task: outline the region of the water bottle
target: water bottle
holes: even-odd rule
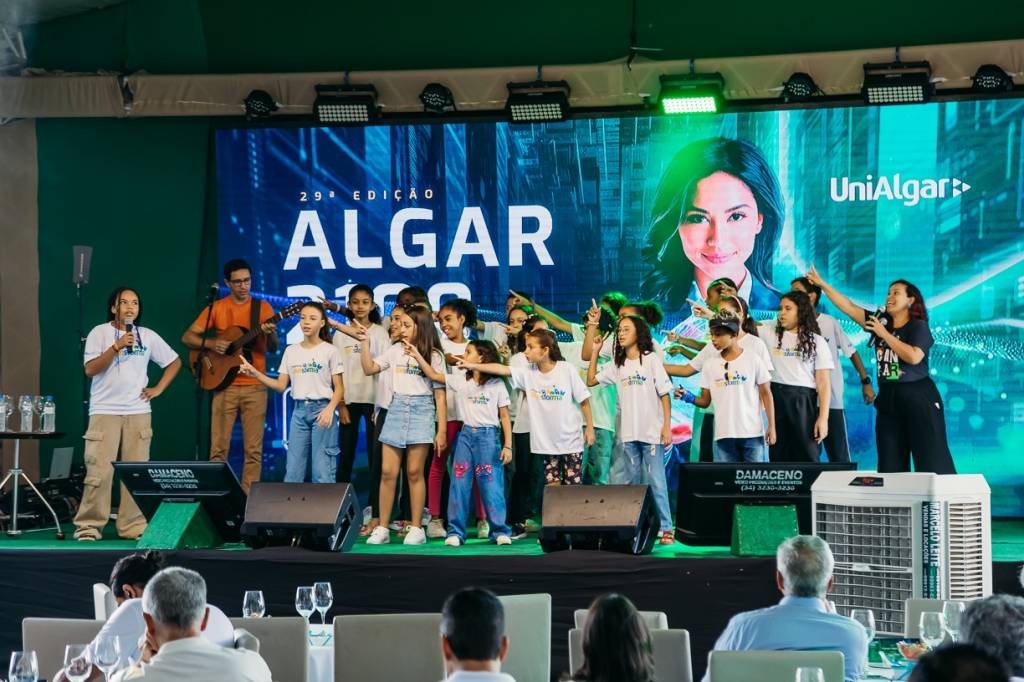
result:
[[[41,431],[47,433],[51,433],[55,432],[55,403],[52,396],[47,396],[44,403],[41,420]]]
[[[32,400],[31,396],[21,396],[19,402],[20,424],[19,430],[22,432],[31,432],[33,429],[33,413]]]

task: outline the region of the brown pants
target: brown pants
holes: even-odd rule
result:
[[[238,386],[232,385],[220,391],[215,392],[212,400],[210,461],[227,461],[232,432],[236,418],[240,415],[242,425],[244,449],[243,473],[241,483],[243,490],[247,495],[251,484],[260,480],[263,449],[263,439],[267,406],[267,390],[261,385],[252,386],[248,385]]]
[[[118,459],[118,449],[123,461],[148,461],[152,436],[151,413],[134,415],[90,415],[88,429],[84,436],[86,473],[83,496],[79,510],[74,520],[76,538],[99,539],[110,517],[113,474],[112,463]],[[135,502],[122,483],[119,512],[116,522],[117,531],[120,537],[134,539],[141,535],[146,527],[146,522]]]

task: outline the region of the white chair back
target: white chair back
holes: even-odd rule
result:
[[[300,617],[276,617],[272,618],[230,618],[233,628],[243,630],[257,641],[258,652],[270,669],[274,682],[307,682],[309,643],[305,620]],[[249,648],[251,643],[244,641],[245,648]]]
[[[117,608],[116,600],[108,585],[101,583],[95,583],[93,586],[93,598],[95,619],[105,622]]]
[[[904,636],[909,639],[917,639],[920,635],[920,618],[922,613],[932,611],[942,613],[945,601],[940,599],[916,598],[911,598],[906,600],[905,605]]]
[[[749,682],[754,679],[760,682],[790,682],[795,679],[796,670],[801,667],[816,667],[823,670],[825,682],[844,682],[844,658],[842,652],[836,651],[711,651],[709,664],[710,682]]]
[[[659,611],[639,611],[639,613],[647,625],[649,630],[664,630],[669,628],[666,613]],[[584,629],[589,609],[578,609],[574,611],[574,628]]]
[[[506,657],[502,664],[502,671],[510,675],[518,682],[549,682],[551,678],[550,666],[551,654],[551,608],[552,600],[550,594],[527,594],[498,597],[504,608],[506,631],[509,641],[509,649]]]
[[[651,630],[655,670],[655,682],[692,682],[692,664],[688,631],[679,629]],[[574,673],[583,664],[582,629],[574,628],[569,631],[569,657],[570,673]]]
[[[22,649],[36,651],[39,668],[39,678],[52,680],[63,665],[65,647],[70,644],[89,644],[96,636],[103,625],[102,621],[82,619],[27,618],[22,621]]]
[[[333,620],[334,636],[334,680],[340,682],[393,682],[398,679],[407,682],[436,682],[444,678],[444,667],[440,644],[440,613],[426,614],[337,615]]]

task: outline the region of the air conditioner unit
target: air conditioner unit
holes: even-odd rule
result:
[[[982,475],[940,475],[929,473],[884,473],[848,471],[822,473],[812,486],[813,533],[828,542],[835,558],[835,583],[832,597],[839,612],[847,615],[851,608],[872,608],[878,634],[904,635],[904,602],[911,597],[967,601],[992,594],[990,489]]]

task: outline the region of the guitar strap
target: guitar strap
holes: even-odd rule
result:
[[[249,331],[254,330],[258,328],[260,324],[259,318],[261,306],[261,301],[255,297],[251,297],[250,306],[250,316]],[[244,348],[248,360],[251,361],[251,352],[259,340],[259,336],[255,336]]]

